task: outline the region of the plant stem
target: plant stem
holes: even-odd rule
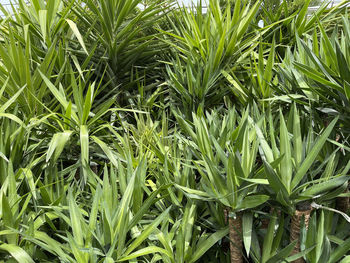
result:
[[[230,251],[231,263],[243,263],[243,258],[242,251],[243,247],[242,238],[242,215],[239,213],[237,213],[233,216],[229,214],[229,229],[230,247]]]
[[[292,252],[292,255],[298,254],[300,251],[300,234],[301,220],[303,219],[305,224],[306,230],[308,227],[310,215],[312,210],[310,209],[306,209],[308,210],[296,210],[292,218],[291,224],[290,241],[293,242],[294,240],[298,240]],[[298,259],[293,261],[293,263],[303,263],[305,262],[303,258],[302,257]]]
[[[336,200],[336,209],[346,214],[347,214],[350,208],[350,206],[349,197],[337,197]],[[348,193],[349,191],[347,188],[344,192],[344,193]]]

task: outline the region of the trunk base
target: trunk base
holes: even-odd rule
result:
[[[290,241],[292,242],[296,240],[297,240],[297,242],[292,252],[292,255],[298,254],[300,251],[300,234],[301,220],[304,219],[304,222],[307,229],[308,227],[311,211],[311,209],[303,211],[297,210],[296,209],[295,213],[292,218],[291,223]],[[293,261],[293,263],[303,263],[305,262],[303,258],[296,259],[298,260]]]
[[[260,228],[263,229],[268,229],[268,226],[270,222],[270,217],[266,217],[261,220],[261,224]],[[281,210],[274,208],[276,207],[271,207],[271,209],[269,211],[269,215],[274,215],[272,214],[276,211],[277,212],[277,216],[280,217],[281,215]]]
[[[228,214],[229,229],[230,245],[230,253],[231,263],[243,263],[243,257],[242,250],[243,252],[242,233],[242,216],[240,213],[236,213],[236,217],[233,217]]]
[[[337,197],[336,200],[336,209],[346,214],[348,214],[348,213],[350,209],[350,204],[349,197]],[[344,193],[348,193],[349,191],[347,188],[345,192],[344,190]]]

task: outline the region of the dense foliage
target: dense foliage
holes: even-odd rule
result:
[[[207,8],[203,8],[204,2],[190,8],[183,8],[172,1],[154,0],[19,0],[10,13],[0,5],[3,15],[0,21],[0,262],[30,263],[35,262],[164,262],[168,263],[213,262],[291,262],[330,263],[350,261],[349,173],[350,99],[350,23],[346,1],[333,8],[324,3],[312,14],[308,10],[311,1],[283,1],[209,0]]]

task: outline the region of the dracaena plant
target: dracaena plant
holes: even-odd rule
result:
[[[248,116],[249,110],[245,111],[241,118],[234,109],[222,115],[217,110],[202,116],[193,115],[193,123],[189,123],[177,115],[177,119],[181,126],[185,135],[183,139],[193,153],[194,158],[193,162],[199,174],[199,182],[198,189],[193,189],[178,185],[177,187],[187,193],[200,199],[214,200],[225,208],[228,214],[230,229],[231,253],[231,262],[242,262],[243,258],[242,253],[242,212],[256,207],[268,200],[268,196],[263,194],[258,194],[255,192],[257,184],[266,183],[265,179],[256,179],[257,171],[259,167],[257,160],[257,154],[259,146],[254,126],[251,122]],[[249,251],[249,245],[245,248]]]

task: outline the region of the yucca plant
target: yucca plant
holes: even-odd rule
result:
[[[348,134],[347,124],[349,121],[347,115],[349,100],[348,92],[349,80],[347,71],[349,47],[347,43],[349,38],[349,23],[347,14],[342,16],[342,23],[338,26],[334,28],[331,34],[327,32],[323,23],[318,23],[318,29],[315,29],[311,41],[304,41],[298,38],[298,48],[293,55],[290,51],[281,69],[280,74],[283,85],[282,93],[289,93],[299,94],[298,102],[305,103],[308,99],[310,104],[315,110],[315,116],[319,115],[318,122],[324,125],[328,125],[330,118],[336,114],[340,114],[339,123],[337,130],[337,135],[333,143],[339,146],[343,144],[346,148],[348,144],[347,140]],[[349,201],[346,196],[345,198],[340,198],[339,208],[347,211]],[[344,158],[348,157],[348,151],[346,151]],[[318,30],[321,34],[318,38]]]
[[[65,4],[62,0],[45,1],[41,0],[37,1],[24,1],[20,0],[17,7],[12,10],[13,14],[5,12],[6,17],[2,22],[0,33],[2,41],[0,46],[1,66],[1,72],[0,79],[2,86],[7,86],[5,91],[8,96],[14,96],[18,90],[23,89],[23,92],[18,96],[17,101],[21,104],[20,113],[26,118],[33,118],[45,113],[45,106],[50,107],[52,97],[49,91],[43,82],[39,72],[41,72],[48,77],[54,76],[58,79],[57,83],[62,82],[68,86],[70,82],[70,77],[63,74],[68,69],[67,65],[75,65],[72,67],[78,67],[77,71],[81,71],[85,70],[83,65],[88,63],[89,57],[78,66],[76,57],[67,52],[71,45],[75,44],[75,33],[78,40],[82,40],[75,23],[69,19],[73,17],[70,10],[74,1]],[[81,45],[85,44],[81,41]]]
[[[44,74],[40,72],[43,81],[54,98],[55,102],[49,115],[45,117],[39,128],[44,136],[44,140],[51,140],[46,144],[47,148],[45,155],[45,162],[54,164],[59,160],[63,161],[63,165],[69,166],[74,163],[78,163],[82,166],[80,170],[82,182],[86,183],[88,179],[88,171],[92,166],[96,166],[98,161],[104,162],[103,158],[108,159],[117,165],[116,158],[106,143],[117,134],[116,128],[111,121],[113,112],[116,119],[118,108],[111,108],[115,101],[115,97],[110,97],[100,104],[95,99],[98,95],[100,90],[107,87],[101,83],[89,82],[89,74],[85,80],[83,75],[75,79],[76,74],[70,68],[69,72],[71,85],[66,90],[71,89],[71,93],[66,94],[61,82],[58,89]],[[89,149],[95,147],[95,150]],[[118,118],[115,122],[119,122]],[[107,132],[112,131],[112,133]]]
[[[115,260],[122,261],[129,261],[135,258],[149,254],[164,253],[165,251],[152,245],[140,246],[166,217],[170,209],[166,209],[161,215],[152,219],[154,215],[150,215],[149,223],[146,221],[144,226],[140,225],[141,218],[145,217],[150,205],[156,200],[158,191],[150,195],[150,198],[143,202],[134,198],[138,191],[142,191],[143,180],[147,169],[145,159],[134,172],[127,170],[129,179],[126,186],[120,185],[118,188],[115,171],[111,170],[111,175],[108,175],[108,170],[104,168],[104,179],[102,187],[98,184],[93,200],[89,222],[86,223],[76,204],[74,204],[74,198],[71,193],[69,194],[70,222],[73,232],[73,236],[67,234],[68,241],[77,262],[84,262],[97,261],[100,255],[107,261]],[[86,247],[90,252],[88,253],[77,250],[80,247]],[[118,174],[120,177],[128,175],[120,172],[122,168],[119,168]],[[130,231],[131,240],[126,237]],[[97,253],[96,248],[102,252]],[[116,192],[119,187],[120,193]],[[84,229],[91,229],[88,232]]]
[[[0,170],[2,175],[0,177],[0,185],[4,182],[6,178],[8,164],[11,159],[12,165],[16,170],[22,166],[26,166],[26,163],[31,162],[26,158],[27,150],[27,146],[29,138],[25,125],[16,117],[21,123],[20,125],[16,122],[12,120],[5,117],[2,117],[0,121],[0,126],[2,133],[0,139]],[[3,113],[2,115],[11,117],[12,114],[7,113]],[[15,117],[15,115],[12,116]]]
[[[15,258],[19,263],[20,261],[33,263],[34,262],[26,250],[26,249],[30,248],[23,245],[19,233],[12,231],[12,229],[23,229],[21,225],[24,222],[29,219],[29,215],[26,211],[30,205],[29,204],[35,193],[30,193],[26,195],[21,195],[20,187],[22,183],[25,184],[25,181],[29,182],[33,187],[34,185],[33,177],[29,178],[29,173],[25,177],[20,170],[16,174],[13,170],[12,162],[9,161],[6,171],[6,178],[2,183],[0,191],[1,208],[0,211],[0,226],[2,234],[0,240],[0,254],[2,259],[8,260],[11,258]]]
[[[314,244],[308,246],[308,248],[297,254],[291,255],[296,244],[297,240],[290,242],[288,236],[288,232],[285,230],[288,229],[288,221],[285,214],[278,211],[274,209],[272,213],[268,215],[269,219],[269,223],[267,229],[253,228],[252,238],[251,257],[254,262],[270,262],[268,263],[277,262],[292,262],[307,254],[315,248]]]
[[[349,75],[347,71],[349,60],[348,55],[349,51],[350,25],[348,15],[342,16],[342,24],[335,28],[331,34],[327,33],[322,23],[318,23],[318,29],[315,29],[311,41],[304,41],[298,38],[298,48],[293,54],[289,53],[288,57],[281,69],[281,78],[283,81],[284,93],[296,93],[302,95],[313,103],[313,107],[316,108],[327,117],[337,113],[340,114],[340,122],[345,124],[348,122],[347,115],[349,100],[348,88],[349,84]],[[342,128],[337,132],[342,137],[348,134],[347,125],[342,125]],[[319,29],[320,37],[316,34]]]
[[[255,262],[283,262],[304,259],[309,262],[346,262],[349,258],[348,216],[338,211],[335,198],[350,196],[346,191],[350,166],[347,143],[348,103],[348,40],[349,22],[344,8],[327,10],[323,7],[313,16],[305,16],[308,2],[298,12],[284,16],[284,5],[275,15],[266,11],[259,17],[262,2],[210,0],[207,14],[203,12],[201,4],[191,9],[173,8],[171,1],[111,0],[19,0],[11,15],[4,10],[0,25],[0,261],[11,262],[209,262],[244,262],[244,256]],[[278,116],[270,114],[282,100],[286,101]],[[256,22],[263,17],[266,26],[259,29]],[[261,224],[266,217],[270,221],[266,230]],[[321,210],[310,215],[310,206]],[[334,28],[342,13],[343,23]],[[304,204],[308,211],[299,211]],[[298,104],[290,106],[293,99]],[[288,121],[284,119],[289,109]],[[333,117],[340,114],[339,121]]]
[[[276,132],[271,114],[269,118],[269,126],[270,146],[263,136],[259,127],[257,130],[261,143],[262,155],[264,163],[264,171],[269,183],[268,189],[274,200],[278,202],[288,214],[292,216],[290,235],[291,241],[298,240],[293,254],[298,253],[300,249],[299,239],[300,231],[300,222],[303,217],[304,222],[307,226],[311,210],[311,200],[318,198],[330,193],[339,194],[339,188],[345,189],[347,183],[348,177],[347,175],[328,173],[319,169],[314,170],[312,167],[318,162],[317,158],[322,148],[333,130],[337,120],[335,118],[324,131],[319,136],[317,140],[314,139],[314,134],[311,123],[307,133],[302,133],[299,112],[294,104],[290,112],[288,122],[286,122],[281,110],[279,116],[280,125],[279,132],[279,137],[276,136]],[[321,167],[325,167],[328,159],[321,161]],[[289,137],[289,132],[292,132],[293,136]]]
[[[25,90],[18,99],[23,106],[22,111],[28,118],[43,114],[46,106],[50,108],[55,104],[50,93],[41,77],[40,71],[57,86],[61,83],[64,88],[64,93],[72,93],[71,75],[65,73],[72,69],[80,75],[82,79],[100,82],[109,87],[108,91],[99,88],[97,99],[100,103],[110,96],[119,93],[117,100],[121,103],[130,104],[129,98],[133,100],[134,105],[137,101],[139,90],[136,85],[143,81],[148,89],[154,89],[154,84],[147,80],[158,81],[163,77],[150,69],[159,64],[157,55],[161,55],[163,44],[155,40],[157,32],[152,29],[158,19],[162,16],[161,11],[166,9],[161,5],[155,2],[145,10],[141,10],[137,7],[142,1],[104,1],[99,4],[95,1],[69,1],[55,0],[47,2],[42,0],[25,2],[21,0],[12,11],[13,15],[4,10],[6,18],[2,21],[1,34],[3,43],[0,47],[2,67],[0,81],[7,86],[6,93],[12,97],[20,88]],[[129,31],[132,27],[138,30]],[[150,73],[145,73],[147,67]]]
[[[334,198],[328,201],[328,206],[319,205],[315,203],[311,204],[316,210],[311,213],[308,225],[302,223],[300,227],[300,244],[302,248],[302,252],[292,255],[291,254],[297,241],[290,242],[288,239],[288,215],[282,213],[278,213],[275,209],[273,214],[269,216],[271,220],[266,231],[257,229],[253,229],[253,238],[251,253],[252,259],[256,262],[293,262],[301,257],[305,257],[306,262],[347,262],[350,246],[348,237],[349,217],[345,214],[331,208],[334,204]]]
[[[1,189],[1,196],[2,204],[1,215],[2,241],[0,250],[7,252],[20,262],[32,262],[39,260],[47,260],[53,262],[97,262],[101,260],[106,262],[117,261],[132,261],[142,257],[150,259],[158,254],[169,254],[165,249],[159,248],[150,236],[167,217],[171,207],[159,211],[155,205],[166,186],[150,191],[146,189],[145,181],[147,170],[147,161],[143,158],[135,170],[129,165],[125,166],[120,163],[117,169],[112,164],[109,170],[106,165],[102,172],[103,179],[96,178],[96,185],[90,185],[87,192],[82,191],[74,181],[74,169],[72,170],[70,178],[65,178],[66,182],[60,192],[56,192],[57,188],[38,184],[36,179],[34,188],[27,192],[21,193],[17,191],[15,174],[9,175]],[[59,194],[59,198],[43,205],[51,190]],[[16,177],[25,181],[28,176],[23,173],[23,176]],[[56,173],[56,179],[60,178]],[[35,202],[31,201],[35,196]]]
[[[268,196],[261,194],[255,192],[257,185],[267,183],[261,179],[256,179],[257,171],[259,168],[257,161],[257,153],[259,146],[254,126],[249,122],[248,109],[240,119],[237,113],[234,109],[221,116],[217,111],[209,112],[205,116],[199,116],[193,115],[193,124],[186,121],[179,116],[176,117],[185,134],[184,141],[193,152],[193,162],[200,176],[198,179],[200,183],[197,189],[193,189],[179,185],[176,186],[181,189],[191,197],[195,197],[201,200],[214,200],[222,205],[223,210],[226,210],[229,223],[230,235],[231,262],[243,262],[242,225],[242,217],[245,212],[262,204],[268,200]],[[246,249],[249,254],[250,244],[246,242]]]
[[[249,67],[247,67],[249,73],[249,77],[242,80],[238,79],[234,74],[230,74],[229,71],[223,71],[224,76],[231,87],[230,88],[236,95],[238,100],[240,101],[242,105],[248,105],[254,103],[260,106],[260,107],[263,112],[269,103],[268,100],[272,98],[275,92],[272,86],[278,84],[278,80],[275,73],[278,61],[276,58],[276,45],[273,39],[271,46],[265,49],[265,43],[261,42],[259,44],[258,52],[253,53]]]
[[[200,200],[192,199],[191,194],[187,193],[182,187],[186,189],[197,189],[196,174],[196,168],[192,165],[193,154],[191,150],[187,147],[187,143],[182,140],[177,128],[168,130],[167,120],[166,115],[163,115],[162,125],[154,123],[146,127],[139,126],[138,132],[143,132],[143,138],[137,144],[143,143],[142,147],[150,149],[153,154],[148,156],[150,163],[150,168],[152,177],[148,180],[156,187],[163,185],[167,185],[171,186],[165,190],[168,194],[164,196],[161,204],[164,206],[175,205],[174,212],[170,212],[170,219],[163,222],[161,229],[157,235],[161,244],[170,254],[159,256],[164,262],[196,262],[208,256],[213,256],[210,251],[215,251],[215,259],[218,257],[226,261],[226,251],[221,249],[223,243],[225,243],[224,237],[228,234],[228,228],[224,221],[223,215],[212,213],[205,203]],[[145,133],[145,128],[148,128]]]
[[[312,0],[302,1],[291,1],[285,0],[272,5],[263,5],[258,19],[262,19],[264,27],[271,27],[268,33],[264,35],[264,42],[271,42],[275,38],[277,45],[277,49],[276,51],[283,59],[287,45],[290,47],[295,45],[296,35],[302,36],[312,31],[319,19],[324,19],[325,24],[332,16],[332,12],[336,9],[327,10],[329,4],[325,2],[319,5],[321,6],[313,13],[309,14],[308,10],[311,5]],[[328,16],[324,15],[328,13]]]
[[[72,9],[77,18],[75,23],[79,24],[79,29],[86,46],[89,51],[87,55],[92,57],[91,65],[95,68],[95,76],[105,82],[109,82],[115,94],[119,93],[118,100],[119,104],[125,105],[129,105],[129,100],[137,100],[138,93],[137,84],[140,79],[150,85],[151,91],[155,90],[152,86],[155,82],[160,83],[162,78],[157,71],[153,70],[161,64],[157,61],[162,55],[162,50],[166,49],[165,45],[157,40],[158,33],[154,28],[162,17],[167,11],[167,2],[161,1],[151,1],[133,0],[129,1],[121,0],[110,0],[104,1],[86,0],[76,1]],[[86,56],[82,49],[74,51],[79,60],[83,61]]]
[[[336,210],[329,208],[320,206],[316,206],[317,208],[322,210],[316,212],[311,216],[308,230],[304,232],[304,238],[305,246],[315,245],[315,248],[306,255],[307,262],[313,263],[314,262],[347,262],[349,258],[350,240],[345,230],[349,227],[349,218],[345,218],[340,214],[336,213]]]
[[[222,9],[218,0],[210,0],[207,13],[203,13],[202,3],[191,9],[184,8],[179,12],[174,12],[169,18],[171,30],[163,31],[166,43],[171,45],[173,54],[167,66],[168,84],[171,89],[172,99],[182,110],[187,119],[192,119],[192,112],[204,111],[218,105],[223,105],[225,95],[229,100],[232,93],[229,85],[227,85],[222,71],[226,70],[236,78],[240,78],[241,74],[247,74],[244,67],[249,64],[249,57],[258,45],[260,35],[250,26],[259,8],[259,2],[251,6],[247,1],[235,1],[233,6],[229,0]],[[242,95],[232,92],[238,96]]]
[[[164,248],[169,252],[158,258],[164,262],[197,262],[205,257],[205,253],[223,238],[227,235],[229,231],[227,227],[218,230],[213,233],[208,233],[208,229],[204,226],[201,227],[198,223],[198,206],[196,201],[188,201],[183,208],[183,213],[176,215],[174,219],[170,220],[175,222],[171,227],[168,221],[164,221],[159,232],[158,232],[157,237]]]

